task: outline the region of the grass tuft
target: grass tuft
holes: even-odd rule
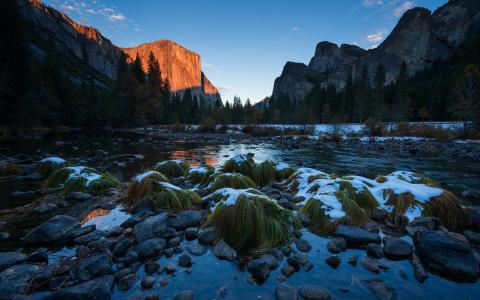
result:
[[[186,179],[194,184],[206,184],[209,178],[215,171],[214,167],[210,166],[205,166],[205,169],[206,167],[208,171],[206,173],[193,171],[191,170],[188,171],[188,174]]]
[[[378,203],[369,190],[365,187],[361,190],[357,190],[353,187],[351,183],[347,181],[342,181],[340,184],[340,189],[345,192],[346,192],[349,198],[354,200],[356,204],[368,212],[369,212],[378,207]]]
[[[272,200],[265,196],[247,195],[243,194],[239,196],[234,205],[224,205],[224,203],[219,203],[209,217],[208,222],[216,226],[218,230],[218,237],[226,240],[228,244],[237,249],[245,249],[250,248],[265,250],[278,246],[288,241],[291,237],[293,229],[297,226],[297,221],[291,212],[279,206]]]
[[[396,224],[401,223],[402,218],[407,209],[411,207],[417,206],[421,204],[420,202],[414,199],[413,195],[409,192],[398,194],[393,193],[393,191],[389,189],[384,191],[384,195],[387,200],[385,204],[393,207],[392,215],[393,219]]]
[[[256,188],[256,184],[248,177],[241,174],[235,173],[230,174],[219,174],[214,176],[214,180],[210,187],[210,189],[212,192],[222,188],[246,189],[249,188]]]
[[[442,224],[447,227],[450,231],[461,232],[465,229],[469,221],[470,217],[468,213],[463,209],[462,205],[461,200],[449,191],[444,190],[444,192],[439,196],[433,198],[425,204],[422,213],[424,215],[438,218],[441,223]]]
[[[252,178],[258,186],[263,186],[267,185],[276,180],[276,175],[275,164],[268,160],[256,165],[255,166],[252,171]]]
[[[152,172],[150,175],[146,176],[140,181],[135,178],[132,179],[124,193],[123,201],[128,205],[132,205],[142,198],[146,196],[151,194],[154,190],[158,188],[160,182],[168,182],[168,180],[163,174],[156,172]]]
[[[255,163],[253,159],[250,155],[239,155],[239,156],[243,157],[244,160],[238,164],[234,158],[232,158],[226,161],[222,168],[223,172],[238,173],[239,173],[246,176],[252,177],[252,172],[255,166]]]
[[[170,179],[179,177],[184,175],[187,170],[188,170],[188,166],[185,162],[181,161],[172,160],[169,160],[158,163],[155,167],[155,170],[163,174],[168,178]]]

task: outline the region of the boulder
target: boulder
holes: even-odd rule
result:
[[[136,280],[136,275],[137,274],[133,273],[119,279],[117,283],[118,289],[123,290],[127,290],[129,289],[135,284]]]
[[[480,246],[480,233],[472,231],[473,230],[465,230],[463,234],[471,244],[475,245]]]
[[[192,240],[196,238],[197,237],[198,229],[197,227],[189,227],[184,230],[185,239],[189,240]]]
[[[35,265],[25,264],[16,265],[6,269],[0,273],[0,299],[9,299],[11,295],[18,294],[24,294],[28,292],[28,288],[30,284],[34,277],[43,271],[44,267],[39,266]]]
[[[100,254],[102,255],[93,256],[85,259],[75,271],[75,278],[81,281],[85,281],[104,275],[110,274],[113,272],[110,257],[106,254]]]
[[[358,247],[364,247],[370,243],[376,243],[378,244],[382,241],[379,235],[375,233],[372,233],[368,231],[358,227],[347,226],[343,225],[339,225],[336,229],[336,236],[344,238],[347,242],[347,246],[355,248]]]
[[[412,250],[413,246],[409,243],[403,239],[386,236],[383,239],[384,247],[383,251],[387,257],[387,258],[394,259],[404,259],[410,257],[412,254]]]
[[[380,258],[384,257],[383,249],[382,248],[380,244],[374,243],[369,243],[367,246],[367,255],[374,258]]]
[[[330,240],[327,245],[327,250],[334,254],[336,254],[345,251],[347,245],[347,241],[343,238],[341,237],[337,237]]]
[[[217,231],[215,227],[209,227],[204,229],[203,229],[198,232],[198,240],[202,243],[207,244],[211,244],[215,240],[217,235]]]
[[[237,252],[231,247],[222,239],[216,243],[214,250],[214,253],[216,257],[222,260],[226,260],[233,261],[237,258]]]
[[[65,197],[66,200],[81,201],[87,201],[92,199],[93,197],[93,196],[87,193],[79,192],[70,192],[72,193],[68,193]]]
[[[420,231],[415,234],[413,239],[417,254],[422,262],[427,268],[444,276],[452,278],[458,281],[474,282],[478,279],[479,273],[479,267],[477,263],[471,247],[466,238],[462,235],[451,232],[429,231]]]
[[[135,251],[140,259],[145,259],[157,257],[160,253],[165,247],[166,243],[165,239],[159,238],[153,238],[151,239],[146,240],[143,242],[138,244],[131,248],[131,250]]]
[[[256,259],[252,260],[248,263],[247,268],[248,272],[250,272],[253,278],[257,281],[261,283],[265,282],[268,277],[270,273],[270,269],[268,264],[266,261],[259,259]]]
[[[298,250],[302,252],[308,252],[310,251],[312,247],[310,243],[306,240],[301,238],[295,241],[295,244]]]
[[[153,278],[150,276],[146,276],[142,278],[141,283],[142,288],[147,289],[148,289],[152,288],[155,282],[154,278]]]
[[[297,300],[297,291],[295,287],[286,284],[282,284],[276,287],[275,294],[277,300]]]
[[[184,228],[199,226],[201,222],[205,215],[206,214],[202,211],[192,210],[187,210],[177,214],[176,218],[172,220],[171,226],[176,229],[186,229]]]
[[[90,243],[90,242],[98,240],[106,236],[106,235],[105,231],[101,230],[96,230],[89,233],[76,238],[75,238],[74,242],[79,245],[84,245]]]
[[[192,262],[191,257],[187,254],[183,254],[179,257],[178,261],[178,265],[182,267],[188,268],[192,266]]]
[[[336,255],[331,255],[325,258],[325,262],[331,267],[334,269],[338,268],[341,262],[341,260],[340,256]]]
[[[326,289],[321,287],[310,285],[303,285],[298,288],[298,292],[301,297],[306,300],[326,300],[331,299],[332,296],[331,296],[330,292]]]
[[[114,281],[114,275],[106,275],[101,277],[96,278],[77,285],[59,290],[48,295],[42,299],[49,300],[61,300],[65,299],[72,300],[107,300],[111,299],[112,295],[112,289]]]
[[[374,294],[377,299],[386,300],[391,300],[396,299],[396,294],[393,288],[386,284],[382,281],[382,280],[374,278],[376,279],[369,279],[361,280],[360,282],[365,286]]]
[[[27,259],[27,255],[17,252],[0,252],[0,272],[12,266],[22,263]]]
[[[428,278],[428,274],[424,267],[423,266],[417,255],[414,253],[409,260],[409,261],[412,266],[414,272],[414,276],[417,281],[421,283],[422,283]]]
[[[195,241],[196,242],[189,242],[187,245],[187,249],[189,253],[196,256],[200,256],[206,253],[207,252],[207,248],[204,246]]]
[[[167,227],[167,223],[168,217],[166,213],[162,213],[157,215],[149,217],[142,221],[136,224],[133,228],[133,232],[138,242],[141,243],[156,236],[155,233],[162,229]]]
[[[193,300],[194,298],[194,291],[190,290],[184,290],[179,292],[174,296],[174,300]]]
[[[80,223],[77,219],[70,216],[63,215],[59,215],[52,218],[38,226],[32,230],[23,238],[23,242],[29,245],[41,245],[63,241],[68,240],[73,238],[73,233],[76,229],[80,228]]]

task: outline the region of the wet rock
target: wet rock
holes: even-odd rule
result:
[[[59,290],[48,295],[42,299],[49,300],[59,300],[63,299],[76,300],[107,300],[111,299],[112,295],[112,289],[114,281],[114,276],[110,275],[106,275],[80,284],[75,286],[70,287]]]
[[[301,265],[304,265],[308,260],[307,256],[303,253],[298,252],[293,255],[293,258],[297,260]]]
[[[326,289],[321,287],[310,285],[303,285],[298,288],[298,292],[301,297],[306,300],[326,300],[331,299],[332,296],[331,296],[330,292]]]
[[[475,245],[480,246],[480,233],[469,230],[465,230],[463,234],[471,244]]]
[[[185,290],[180,292],[175,295],[174,300],[193,300],[194,298],[194,291],[190,290]]]
[[[167,248],[166,250],[165,248],[163,252],[166,257],[171,257],[173,255],[174,251],[174,249],[172,248]]]
[[[187,249],[189,253],[193,255],[198,256],[204,255],[207,251],[207,248],[200,244],[196,242],[191,242],[187,244]]]
[[[384,257],[384,255],[383,250],[380,244],[373,243],[369,243],[367,246],[367,255],[374,258],[380,258]]]
[[[177,232],[174,228],[168,227],[164,228],[161,228],[155,231],[155,233],[154,233],[156,237],[162,237],[160,238],[170,239],[177,236],[175,235]]]
[[[155,280],[150,276],[146,276],[142,278],[141,283],[142,288],[147,289],[149,289],[153,287]]]
[[[384,223],[388,216],[388,211],[387,211],[384,209],[380,208],[376,208],[370,213],[370,217],[374,220],[380,223]]]
[[[133,273],[119,279],[117,283],[117,285],[118,289],[123,290],[127,290],[129,289],[135,284],[136,280],[136,275],[137,274]]]
[[[248,263],[247,268],[248,272],[250,272],[253,278],[257,281],[261,283],[265,282],[268,277],[270,273],[270,269],[266,261],[264,261],[259,259],[256,259],[252,260]]]
[[[159,256],[160,252],[165,248],[166,244],[166,243],[165,239],[159,238],[152,238],[154,239],[149,239],[132,247],[133,251],[137,252],[140,259],[144,259],[153,258]]]
[[[175,237],[171,239],[168,242],[168,247],[175,247],[179,245],[181,241],[181,238],[179,237]]]
[[[0,252],[0,271],[2,271],[12,266],[22,263],[26,260],[27,260],[27,255],[17,252]]]
[[[283,254],[281,250],[276,248],[275,248],[271,250],[270,249],[270,254],[274,256],[278,261],[282,261],[283,259]]]
[[[436,229],[438,225],[438,220],[435,218],[431,217],[419,216],[421,217],[416,217],[413,221],[409,223],[409,226],[414,227],[420,226],[431,230],[436,230]]]
[[[289,266],[282,268],[281,271],[286,277],[290,277],[294,272],[295,274],[295,270],[294,267],[293,267],[289,265]]]
[[[397,274],[403,279],[406,280],[408,279],[408,275],[406,271],[404,270],[398,270]]]
[[[216,257],[222,260],[226,260],[233,261],[237,258],[237,252],[231,247],[222,239],[216,243],[214,250],[214,253]]]
[[[451,232],[429,231],[417,232],[413,238],[417,254],[423,264],[433,271],[454,279],[460,281],[475,282],[478,278],[479,272],[479,268],[472,250],[466,238],[462,235]]]
[[[283,284],[280,285],[276,287],[275,294],[277,300],[297,300],[297,292],[295,287],[289,285]]]
[[[347,242],[347,247],[364,247],[370,243],[375,243],[379,244],[381,242],[381,238],[378,234],[369,232],[361,228],[343,225],[339,225],[336,229],[336,236],[343,237]]]
[[[185,238],[185,239],[189,240],[193,240],[196,239],[198,231],[198,228],[196,227],[188,227],[190,228],[186,228],[184,232]]]
[[[88,234],[96,230],[96,225],[92,224],[94,225],[83,226],[72,231],[72,238],[75,238],[80,237],[84,235]]]
[[[287,261],[288,265],[294,268],[295,272],[298,272],[300,270],[301,266],[297,259],[296,259],[292,257],[288,258]]]
[[[303,270],[307,272],[311,270],[314,266],[311,262],[307,261],[306,263],[302,265]]]
[[[176,229],[186,229],[184,228],[199,226],[201,222],[205,215],[205,213],[201,211],[191,210],[187,210],[177,214],[176,218],[172,220],[171,226]]]
[[[115,280],[117,281],[122,278],[135,272],[132,269],[128,268],[124,268],[115,273]]]
[[[377,299],[382,300],[391,300],[396,299],[396,294],[393,288],[383,282],[382,280],[378,279],[368,279],[364,280],[361,280],[362,285],[363,284],[374,294]]]
[[[42,203],[33,210],[34,213],[39,214],[44,214],[52,211],[58,208],[56,204],[50,203]]]
[[[156,262],[146,262],[144,266],[145,273],[149,275],[156,273],[160,268],[160,264],[159,264]]]
[[[379,274],[380,272],[380,268],[377,261],[369,258],[368,258],[364,260],[363,260],[361,264],[362,267],[367,270],[374,273]]]
[[[99,276],[110,274],[113,272],[110,259],[106,253],[101,255],[93,256],[85,259],[75,271],[75,278],[81,281],[86,281]]]
[[[300,212],[298,213],[296,214],[298,215],[296,215],[299,220],[302,224],[302,225],[306,227],[310,226],[311,221],[310,220],[308,216],[307,215]],[[288,204],[288,201],[287,202]]]
[[[215,240],[217,235],[217,231],[215,227],[209,227],[204,229],[203,229],[198,232],[198,240],[202,243],[207,244],[211,244]]]
[[[75,239],[74,242],[78,245],[82,245],[90,243],[90,242],[98,240],[105,237],[106,235],[105,231],[101,230],[96,230],[81,236]]]
[[[168,218],[166,213],[162,213],[157,215],[149,217],[135,225],[133,229],[133,232],[138,242],[141,243],[147,240],[155,237],[155,232],[167,227],[167,222]]]
[[[138,261],[139,260],[139,256],[137,252],[130,250],[129,250],[126,255],[118,259],[118,261],[123,263],[127,265],[130,265]]]
[[[330,240],[327,245],[327,250],[334,254],[336,254],[342,252],[346,250],[347,242],[344,238],[341,237],[337,237]]]
[[[28,259],[26,259],[30,262],[35,263],[48,263],[48,249],[46,248],[40,248],[35,251],[29,254]]]
[[[106,235],[108,238],[113,237],[117,237],[121,235],[122,234],[123,228],[119,226],[115,226],[108,231]]]
[[[295,244],[298,250],[304,252],[309,252],[311,249],[312,248],[310,243],[306,240],[301,238],[295,241]]]
[[[413,246],[405,240],[397,238],[386,236],[383,238],[384,248],[383,250],[388,259],[404,259],[410,257],[412,254],[412,250]]]
[[[357,266],[358,262],[358,255],[354,255],[348,259],[348,263],[353,266],[355,266],[353,267]]]
[[[36,275],[42,272],[45,268],[35,265],[25,264],[18,265],[12,266],[0,272],[0,299],[9,299],[11,295],[16,294],[25,294],[28,292],[28,288],[30,284]]]
[[[183,267],[188,268],[192,266],[192,261],[190,256],[186,254],[182,254],[179,258],[178,263],[179,266]]]
[[[122,240],[117,243],[114,246],[112,250],[112,255],[117,258],[125,255],[130,248],[132,247],[133,243],[129,240]]]
[[[80,228],[80,222],[76,219],[72,217],[64,215],[58,215],[43,223],[32,230],[23,238],[23,242],[29,245],[41,245],[67,240],[72,238],[72,234],[76,229]]]
[[[79,192],[70,192],[72,193],[68,193],[65,197],[66,200],[73,201],[79,201],[81,202],[90,200],[94,197],[93,196],[87,193]]]
[[[465,199],[472,200],[479,200],[480,198],[480,190],[464,190],[463,192],[462,190],[462,195]]]
[[[165,268],[165,272],[168,274],[173,274],[176,270],[176,266],[174,264],[170,263],[168,264],[167,264]]]
[[[280,249],[283,254],[284,255],[288,257],[290,256],[292,252],[292,248],[290,246],[286,245],[281,247],[280,248]]]
[[[336,255],[331,255],[325,258],[325,262],[331,267],[334,269],[338,268],[341,262],[341,260],[340,256]]]

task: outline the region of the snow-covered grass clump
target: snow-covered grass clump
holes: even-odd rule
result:
[[[131,205],[135,203],[142,198],[152,193],[155,187],[159,185],[160,182],[168,182],[168,180],[162,173],[155,171],[147,171],[133,177],[127,188],[124,193],[124,197],[123,198],[127,205]]]
[[[187,171],[186,175],[186,179],[194,184],[206,184],[210,175],[211,175],[215,172],[215,168],[210,166],[195,166],[197,167],[192,167]]]
[[[75,192],[86,192],[95,195],[100,195],[105,193],[109,188],[120,187],[121,184],[114,176],[107,172],[101,173],[94,169],[82,166],[78,166],[74,167],[64,167],[56,170],[49,176],[45,182],[45,186],[49,188],[60,188],[64,193]]]
[[[67,161],[62,158],[53,156],[51,157],[47,157],[43,159],[38,162],[35,170],[44,178],[46,178],[54,171],[58,169],[67,165]]]
[[[391,213],[392,219],[396,222],[406,217],[411,221],[416,217],[426,215],[438,217],[441,222],[451,230],[457,230],[463,227],[467,218],[458,198],[449,192],[440,188],[434,181],[424,176],[404,171],[397,171],[385,176],[380,176],[375,180],[359,176],[346,176],[341,178],[308,168],[301,168],[294,173],[284,186],[285,190],[294,194],[293,200],[297,202],[303,212],[309,215],[314,229],[321,232],[330,232],[336,224],[343,223],[359,225],[369,221],[369,213],[379,206]]]
[[[252,157],[251,155],[239,154],[232,157],[228,160],[227,160],[223,166],[222,170],[225,172],[232,172],[243,174],[243,175],[251,177],[252,175],[253,168],[255,167],[255,162]]]
[[[184,161],[178,160],[168,160],[156,164],[155,169],[157,171],[163,174],[169,178],[169,179],[176,178],[182,176],[184,176],[186,171],[188,170],[188,166]]]
[[[227,187],[237,189],[256,188],[256,184],[248,177],[238,173],[219,173],[211,176],[209,180],[213,180],[208,186],[209,191],[215,191],[219,189],[225,188]]]
[[[272,199],[256,190],[252,189],[241,189],[223,188],[204,198],[204,202],[210,202],[212,206],[213,211],[208,218],[208,223],[216,227],[218,231],[218,238],[222,238],[230,245],[238,249],[245,249],[249,248],[258,249],[270,249],[279,245],[289,240],[295,227],[297,222],[292,212],[281,207]]]

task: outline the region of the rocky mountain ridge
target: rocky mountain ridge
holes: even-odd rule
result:
[[[316,84],[325,87],[332,84],[341,90],[345,85],[348,77],[351,73],[354,78],[358,78],[365,67],[368,72],[369,77],[372,82],[379,65],[385,66],[387,84],[395,80],[403,60],[407,65],[408,73],[412,75],[427,68],[437,61],[444,61],[454,56],[462,49],[462,45],[468,41],[470,37],[480,34],[480,1],[470,0],[451,0],[432,13],[427,9],[418,7],[406,11],[390,34],[377,48],[368,50],[352,45],[342,44],[341,46],[325,41],[318,44],[314,55],[308,64],[287,62],[281,74],[275,81],[272,96],[276,98],[286,96],[295,101],[300,101],[311,91]]]
[[[180,93],[187,89],[191,89],[194,94],[204,96],[207,101],[212,103],[221,97],[217,88],[210,82],[201,69],[201,64],[199,55],[169,40],[162,40],[151,43],[142,44],[132,48],[121,48],[115,45],[101,34],[98,30],[92,27],[81,25],[75,22],[62,12],[43,4],[40,0],[17,0],[23,17],[28,22],[33,26],[35,39],[31,43],[32,48],[41,55],[45,52],[45,48],[53,47],[57,53],[67,56],[72,56],[91,68],[111,79],[116,79],[118,64],[123,52],[131,59],[139,53],[145,68],[151,50],[159,61],[163,77],[169,80],[173,92]]]

